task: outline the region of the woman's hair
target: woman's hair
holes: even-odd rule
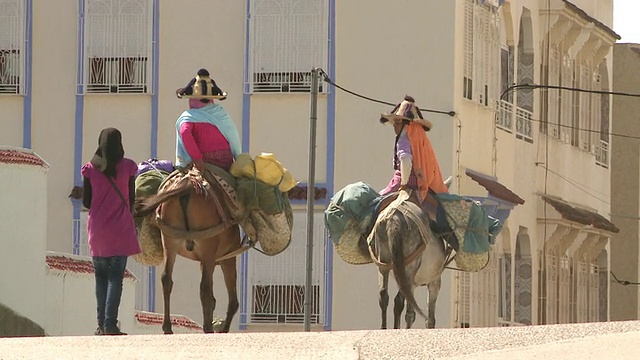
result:
[[[122,136],[119,130],[112,128],[106,128],[101,131],[98,141],[98,147],[91,161],[92,164],[108,177],[116,178],[116,165],[124,156],[124,149],[122,143]]]

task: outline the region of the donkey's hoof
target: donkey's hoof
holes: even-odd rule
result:
[[[173,333],[172,329],[163,329],[163,333],[168,335],[173,334]]]

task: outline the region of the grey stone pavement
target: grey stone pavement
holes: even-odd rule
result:
[[[342,360],[361,359],[499,359],[640,359],[640,322],[612,322],[604,323],[500,328],[387,330],[363,331],[256,333],[160,335],[143,335],[112,337],[102,336],[19,338],[0,338],[0,359],[234,359],[284,360],[289,359],[338,359]]]

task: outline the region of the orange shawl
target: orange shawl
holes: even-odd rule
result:
[[[435,152],[429,139],[423,127],[417,123],[412,122],[405,127],[411,146],[413,161],[413,171],[417,179],[418,190],[422,200],[426,198],[428,189],[430,189],[437,193],[447,193],[448,189],[444,183],[440,168],[436,156]]]

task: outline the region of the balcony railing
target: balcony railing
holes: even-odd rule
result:
[[[533,114],[532,112],[519,107],[517,107],[516,112],[516,137],[524,140],[529,142],[533,142],[532,126],[532,122]]]
[[[501,129],[511,133],[513,130],[513,104],[504,100],[496,102],[497,112],[497,116],[496,123],[497,127]]]
[[[595,157],[596,163],[596,164],[604,167],[607,168],[609,167],[609,145],[607,142],[600,140],[599,146],[596,147]]]

